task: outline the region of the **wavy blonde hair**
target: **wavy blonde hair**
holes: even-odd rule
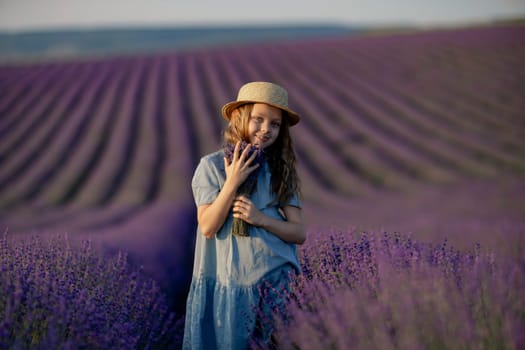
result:
[[[277,197],[278,205],[282,207],[285,206],[295,193],[300,194],[300,182],[295,168],[296,158],[291,137],[289,130],[289,124],[286,112],[282,111],[282,120],[279,134],[275,142],[264,150],[264,154],[266,155],[271,173],[271,188]],[[253,104],[245,104],[232,111],[230,120],[224,132],[224,142],[234,144],[239,141],[249,142],[248,123],[253,108]]]

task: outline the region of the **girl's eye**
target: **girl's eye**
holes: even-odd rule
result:
[[[272,123],[273,127],[278,128],[280,128],[280,123]]]

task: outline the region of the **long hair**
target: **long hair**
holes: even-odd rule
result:
[[[295,168],[296,158],[289,129],[289,124],[286,112],[282,111],[282,120],[279,134],[275,142],[264,150],[264,154],[266,155],[271,174],[271,190],[277,197],[278,205],[282,207],[292,198],[294,194],[300,194],[300,182]],[[253,108],[253,104],[245,104],[232,111],[230,121],[224,132],[224,142],[234,144],[239,141],[249,142],[248,123]]]

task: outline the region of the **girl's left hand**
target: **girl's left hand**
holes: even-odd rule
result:
[[[253,203],[249,198],[243,195],[240,195],[235,198],[233,205],[233,217],[242,219],[248,223],[255,226],[259,226],[262,224],[263,214]]]

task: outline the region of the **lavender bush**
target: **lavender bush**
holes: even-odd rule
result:
[[[5,234],[0,240],[0,349],[32,348],[61,349],[93,348],[104,349],[152,349],[172,347],[180,342],[181,324],[168,309],[163,295],[154,281],[143,276],[140,270],[131,270],[125,254],[119,253],[115,258],[103,258],[95,253],[89,241],[85,241],[81,247],[74,247],[67,237],[56,236],[46,243],[37,236],[15,242],[11,242]]]
[[[245,195],[250,196],[253,192],[257,184],[257,178],[260,167],[255,169],[241,185],[236,192],[237,195]],[[252,156],[255,151],[257,155],[252,165],[260,164],[263,158],[263,150],[256,146],[252,146],[244,141],[241,141],[239,152],[240,155],[247,147],[250,147],[247,155],[247,159]],[[240,236],[249,236],[249,224],[243,220],[238,218],[233,218],[232,229],[232,234]],[[224,145],[224,153],[227,160],[230,164],[232,162],[235,146],[236,145],[228,143]]]
[[[312,233],[301,250],[302,275],[296,278],[289,293],[283,296],[289,301],[286,310],[274,300],[266,300],[270,304],[275,303],[275,341],[280,349],[524,349],[525,337],[522,331],[525,327],[525,255],[518,261],[507,261],[481,249],[478,244],[469,251],[455,250],[446,240],[439,244],[424,244],[398,234],[358,234],[354,232],[335,231]],[[261,342],[252,344],[254,348],[265,349],[270,345]]]

